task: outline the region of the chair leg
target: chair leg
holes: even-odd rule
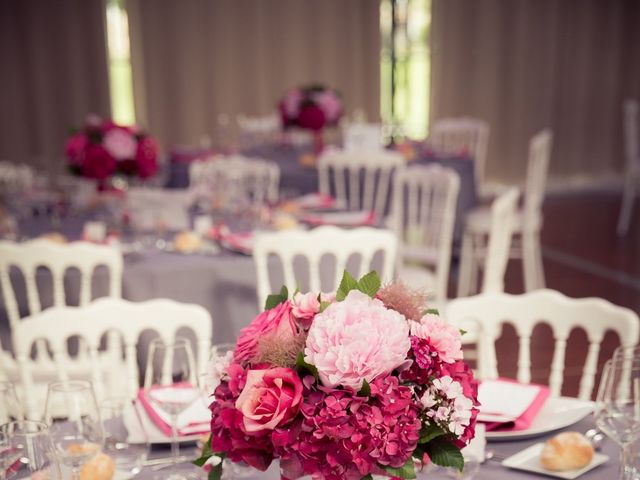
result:
[[[631,219],[635,195],[636,183],[638,179],[633,175],[626,175],[622,204],[617,227],[617,234],[620,236],[624,236],[628,231]]]
[[[525,291],[528,292],[532,291],[538,288],[538,272],[537,245],[536,247],[537,238],[534,232],[524,231],[522,233],[522,258],[524,283]]]
[[[460,260],[459,275],[457,289],[457,297],[461,297],[468,296],[471,288],[471,279],[474,259],[473,242],[473,238],[471,234],[464,232]]]
[[[544,269],[541,240],[540,239],[540,233],[536,232],[534,239],[535,250],[535,254],[536,274],[537,280],[536,284],[538,289],[542,289],[546,288],[546,283]]]

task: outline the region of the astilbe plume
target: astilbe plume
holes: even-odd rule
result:
[[[423,316],[427,308],[427,293],[419,289],[414,289],[408,286],[401,281],[397,281],[386,285],[381,288],[376,295],[383,303],[388,308],[394,310],[402,314],[409,320],[419,322]]]
[[[304,350],[307,335],[305,332],[301,332],[296,335],[287,338],[283,338],[277,335],[270,335],[260,339],[258,345],[258,351],[254,361],[256,363],[263,363],[278,367],[289,368],[295,367],[298,355]]]

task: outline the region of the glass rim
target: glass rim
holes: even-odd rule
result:
[[[44,433],[48,433],[49,427],[46,423],[42,421],[30,420],[14,420],[0,425],[0,432],[6,435],[36,436]],[[16,426],[21,425],[27,426],[28,425],[36,427],[38,429],[35,431],[22,431],[17,434],[9,431],[9,426]]]
[[[91,382],[86,380],[57,380],[59,381],[50,382],[48,385],[48,389],[51,391],[62,391],[66,392],[79,391],[88,389],[93,391],[93,386]]]

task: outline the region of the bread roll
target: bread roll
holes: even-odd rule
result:
[[[107,454],[101,453],[95,457],[83,466],[80,472],[80,480],[112,480],[115,470],[115,462]]]
[[[575,432],[563,432],[553,437],[546,442],[540,454],[540,462],[545,469],[553,471],[563,471],[579,469],[584,467],[591,462],[594,454],[594,450],[590,442],[581,433]]]
[[[201,248],[201,241],[199,237],[194,233],[189,231],[185,231],[177,234],[174,239],[174,246],[177,251],[183,253],[191,253],[196,251]]]

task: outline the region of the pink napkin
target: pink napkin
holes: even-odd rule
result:
[[[209,232],[209,237],[219,242],[224,246],[232,250],[240,252],[249,255],[252,253],[253,249],[254,237],[253,232],[232,232],[227,225],[214,225]]]
[[[482,383],[479,390],[480,412],[477,419],[486,424],[486,431],[499,430],[518,431],[528,429],[544,404],[550,393],[548,387],[534,384],[524,385],[510,379],[499,378],[495,380],[489,380]]]
[[[302,221],[311,225],[326,225],[349,226],[358,226],[375,225],[376,221],[376,216],[374,211],[356,211],[354,212],[334,212],[319,214],[310,214],[303,216]]]
[[[292,200],[296,205],[303,209],[310,209],[333,208],[335,205],[335,200],[333,197],[319,193],[310,193]]]
[[[180,389],[193,389],[194,387],[186,383],[163,386],[154,386],[148,389],[139,389],[138,398],[140,404],[149,417],[162,433],[170,438],[171,435],[171,417],[165,412],[156,407],[152,399],[153,395],[181,395]],[[177,424],[178,436],[187,436],[207,433],[210,429],[210,412],[199,395],[189,406],[178,415]]]

